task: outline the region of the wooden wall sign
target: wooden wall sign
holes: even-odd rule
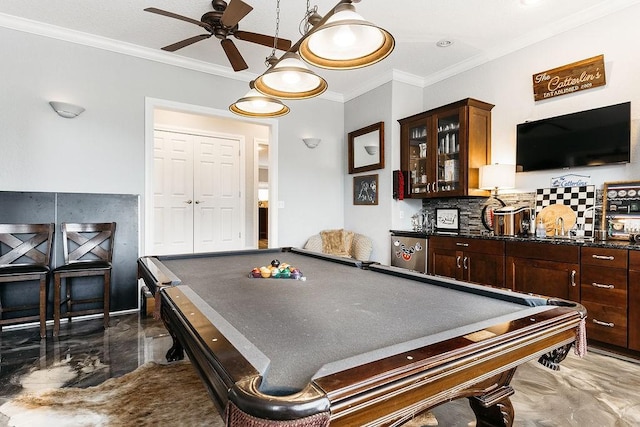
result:
[[[606,83],[604,61],[604,55],[600,55],[594,57],[542,72],[533,75],[533,84],[534,100],[538,101],[605,85]]]

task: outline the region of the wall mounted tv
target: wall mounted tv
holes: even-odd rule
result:
[[[544,119],[517,125],[516,172],[522,172],[590,166],[620,163],[628,163],[630,159],[630,102]]]

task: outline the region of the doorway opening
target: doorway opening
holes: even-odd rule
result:
[[[229,141],[237,141],[239,153],[237,198],[240,202],[239,210],[233,211],[225,207],[228,223],[237,222],[237,231],[222,221],[224,213],[215,216],[215,209],[204,210],[205,205],[214,206],[214,199],[205,200],[195,193],[177,205],[194,211],[186,213],[197,219],[203,216],[200,211],[209,213],[205,218],[205,225],[192,231],[194,240],[210,240],[207,246],[194,244],[193,252],[201,252],[200,248],[206,247],[208,251],[246,249],[277,245],[277,210],[269,212],[268,205],[277,206],[277,164],[277,120],[242,120],[228,112],[197,106],[147,98],[146,103],[145,152],[145,189],[144,202],[141,210],[144,219],[141,223],[141,250],[143,254],[178,253],[171,249],[163,248],[158,242],[167,237],[163,233],[167,230],[174,234],[181,232],[180,227],[170,222],[162,229],[157,225],[167,221],[161,218],[164,214],[156,204],[159,193],[168,191],[160,183],[177,183],[173,178],[161,180],[158,175],[163,169],[160,164],[166,160],[159,156],[156,145],[163,145],[162,141],[157,140],[158,131],[173,131],[193,138],[193,146],[197,147],[204,142],[212,153],[220,151],[216,147],[230,146]],[[205,185],[214,185],[228,187],[227,177],[236,176],[227,169],[224,175],[206,174]],[[215,228],[228,235],[220,237],[235,237],[235,242],[231,245],[232,239],[216,239]],[[205,168],[217,168],[216,161],[205,159]],[[193,155],[196,165],[199,158],[197,153]],[[261,205],[267,208],[263,215],[260,209]]]
[[[258,160],[258,181],[257,185],[258,197],[258,249],[265,249],[269,247],[269,144],[267,140],[257,140],[257,147],[258,151],[256,156]]]

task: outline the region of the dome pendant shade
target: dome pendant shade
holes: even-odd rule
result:
[[[268,96],[285,99],[305,99],[317,96],[321,94],[326,90],[328,86],[325,80],[314,73],[303,63],[298,55],[291,52],[284,54],[280,61],[256,79],[254,84],[256,89],[261,93]]]
[[[330,69],[352,69],[359,68],[373,64],[387,57],[392,51],[395,45],[394,37],[385,30],[380,28],[369,22],[356,13],[353,4],[339,4],[335,10],[335,14],[329,17],[326,22],[317,29],[312,31],[310,35],[302,41],[299,50],[300,56],[307,62],[318,67]]]
[[[283,116],[289,113],[290,109],[279,100],[262,95],[256,89],[251,89],[249,92],[229,107],[229,110],[236,114],[247,117],[255,117],[270,118]]]

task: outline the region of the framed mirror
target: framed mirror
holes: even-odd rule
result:
[[[363,128],[349,133],[348,140],[349,174],[351,174],[384,168],[384,122],[379,122]]]

